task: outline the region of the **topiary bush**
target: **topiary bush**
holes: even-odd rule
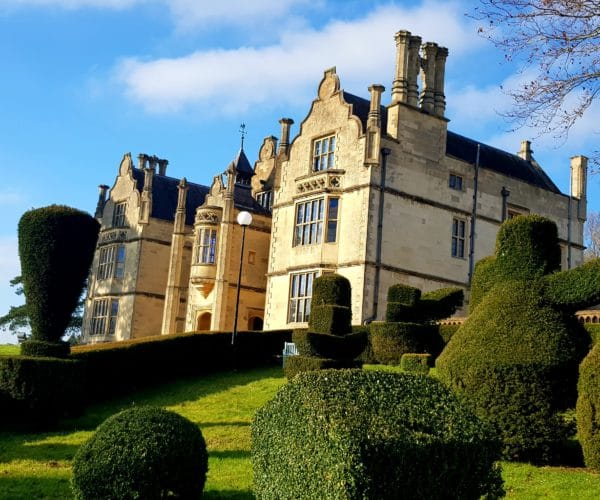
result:
[[[292,336],[300,354],[287,358],[284,370],[285,375],[290,378],[300,371],[314,370],[326,368],[344,368],[360,366],[360,362],[354,361],[364,350],[368,341],[368,334],[363,330],[359,330],[353,333],[351,325],[351,286],[348,279],[338,274],[326,274],[314,279],[310,313],[307,330],[295,330]]]
[[[290,498],[301,499],[330,498],[427,499],[497,497],[502,495],[502,482],[498,465],[499,444],[476,417],[464,408],[441,383],[428,377],[377,371],[349,370],[325,370],[300,374],[281,389],[276,396],[256,413],[252,426],[252,457],[254,477],[254,493],[259,498]]]
[[[444,340],[440,335],[438,326],[433,323],[437,320],[451,316],[462,304],[464,296],[462,289],[456,288],[445,288],[422,294],[419,289],[407,285],[399,284],[389,287],[385,322],[374,322],[370,325],[371,329],[371,335],[370,340],[374,356],[379,363],[386,364],[400,364],[402,356],[407,353],[429,353],[436,356],[440,353],[444,345]]]
[[[554,455],[569,433],[560,416],[562,411],[574,405],[576,397],[577,368],[589,345],[589,336],[574,316],[575,309],[590,300],[592,304],[600,301],[600,259],[570,271],[558,272],[559,245],[554,224],[539,216],[520,216],[504,223],[498,235],[495,258],[489,258],[475,268],[473,283],[476,304],[468,318],[452,337],[436,363],[439,378],[456,391],[459,396],[479,417],[488,422],[504,443],[503,453],[506,458],[543,462],[562,459]]]
[[[99,230],[99,224],[91,215],[70,207],[59,205],[54,205],[28,211],[21,217],[18,227],[19,252],[26,305],[31,327],[31,341],[27,341],[22,344],[22,353],[39,356],[52,356],[68,354],[68,346],[61,344],[61,339],[69,322],[83,289],[93,257]]]
[[[597,343],[580,365],[579,371],[578,394],[576,409],[576,418],[579,441],[583,452],[585,465],[595,470],[600,471],[600,380],[600,348]]]
[[[113,415],[100,425],[94,434],[77,452],[73,460],[72,491],[76,499],[160,499],[170,497],[192,499],[201,497],[206,477],[208,459],[205,442],[201,432],[195,424],[180,415],[163,409],[150,407],[134,407]]]
[[[425,375],[429,375],[430,368],[432,361],[432,356],[429,354],[425,354],[407,353],[402,356],[400,366],[403,371],[418,374]]]

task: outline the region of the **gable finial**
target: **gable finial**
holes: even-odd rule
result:
[[[240,125],[240,129],[239,131],[241,135],[241,150],[243,150],[244,144],[244,140],[247,132],[245,131],[246,127],[245,123],[241,123]]]

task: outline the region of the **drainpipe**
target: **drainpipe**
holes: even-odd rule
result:
[[[572,257],[571,255],[572,251],[571,244],[571,223],[572,213],[571,215],[572,209],[572,199],[571,182],[570,184],[569,195],[568,199],[567,228],[567,269],[571,269],[571,261]]]
[[[373,299],[373,312],[371,316],[363,321],[364,324],[369,324],[377,318],[380,277],[382,246],[383,223],[384,207],[384,195],[386,174],[387,162],[387,158],[391,151],[389,148],[382,148],[381,151],[382,159],[381,164],[380,189],[378,212],[378,219],[376,241],[375,273]]]
[[[470,288],[472,280],[474,267],[475,239],[475,233],[477,210],[478,181],[480,153],[480,144],[477,144],[477,148],[475,166],[474,182],[473,203],[471,221],[469,259],[469,263],[468,284]]]

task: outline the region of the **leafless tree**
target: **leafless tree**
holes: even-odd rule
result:
[[[570,129],[577,120],[582,117],[600,93],[600,0],[480,0],[480,6],[475,9],[471,17],[484,22],[478,31],[503,51],[507,60],[523,62],[522,70],[531,69],[536,73],[535,77],[518,88],[506,92],[513,98],[514,107],[504,114],[518,126],[532,125],[542,134],[550,133],[556,137],[566,139]],[[600,166],[600,151],[594,151],[591,160],[595,167]]]
[[[600,257],[600,212],[590,212],[588,215],[584,231],[585,243],[587,247],[585,251],[585,258],[586,260]]]

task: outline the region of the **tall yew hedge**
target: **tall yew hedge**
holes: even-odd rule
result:
[[[68,345],[61,340],[84,287],[93,256],[99,232],[99,224],[91,215],[76,209],[61,205],[53,205],[31,210],[21,217],[18,227],[18,243],[26,305],[30,320],[32,335],[31,340],[22,344],[22,353],[29,355],[54,356],[63,357],[69,353]]]

